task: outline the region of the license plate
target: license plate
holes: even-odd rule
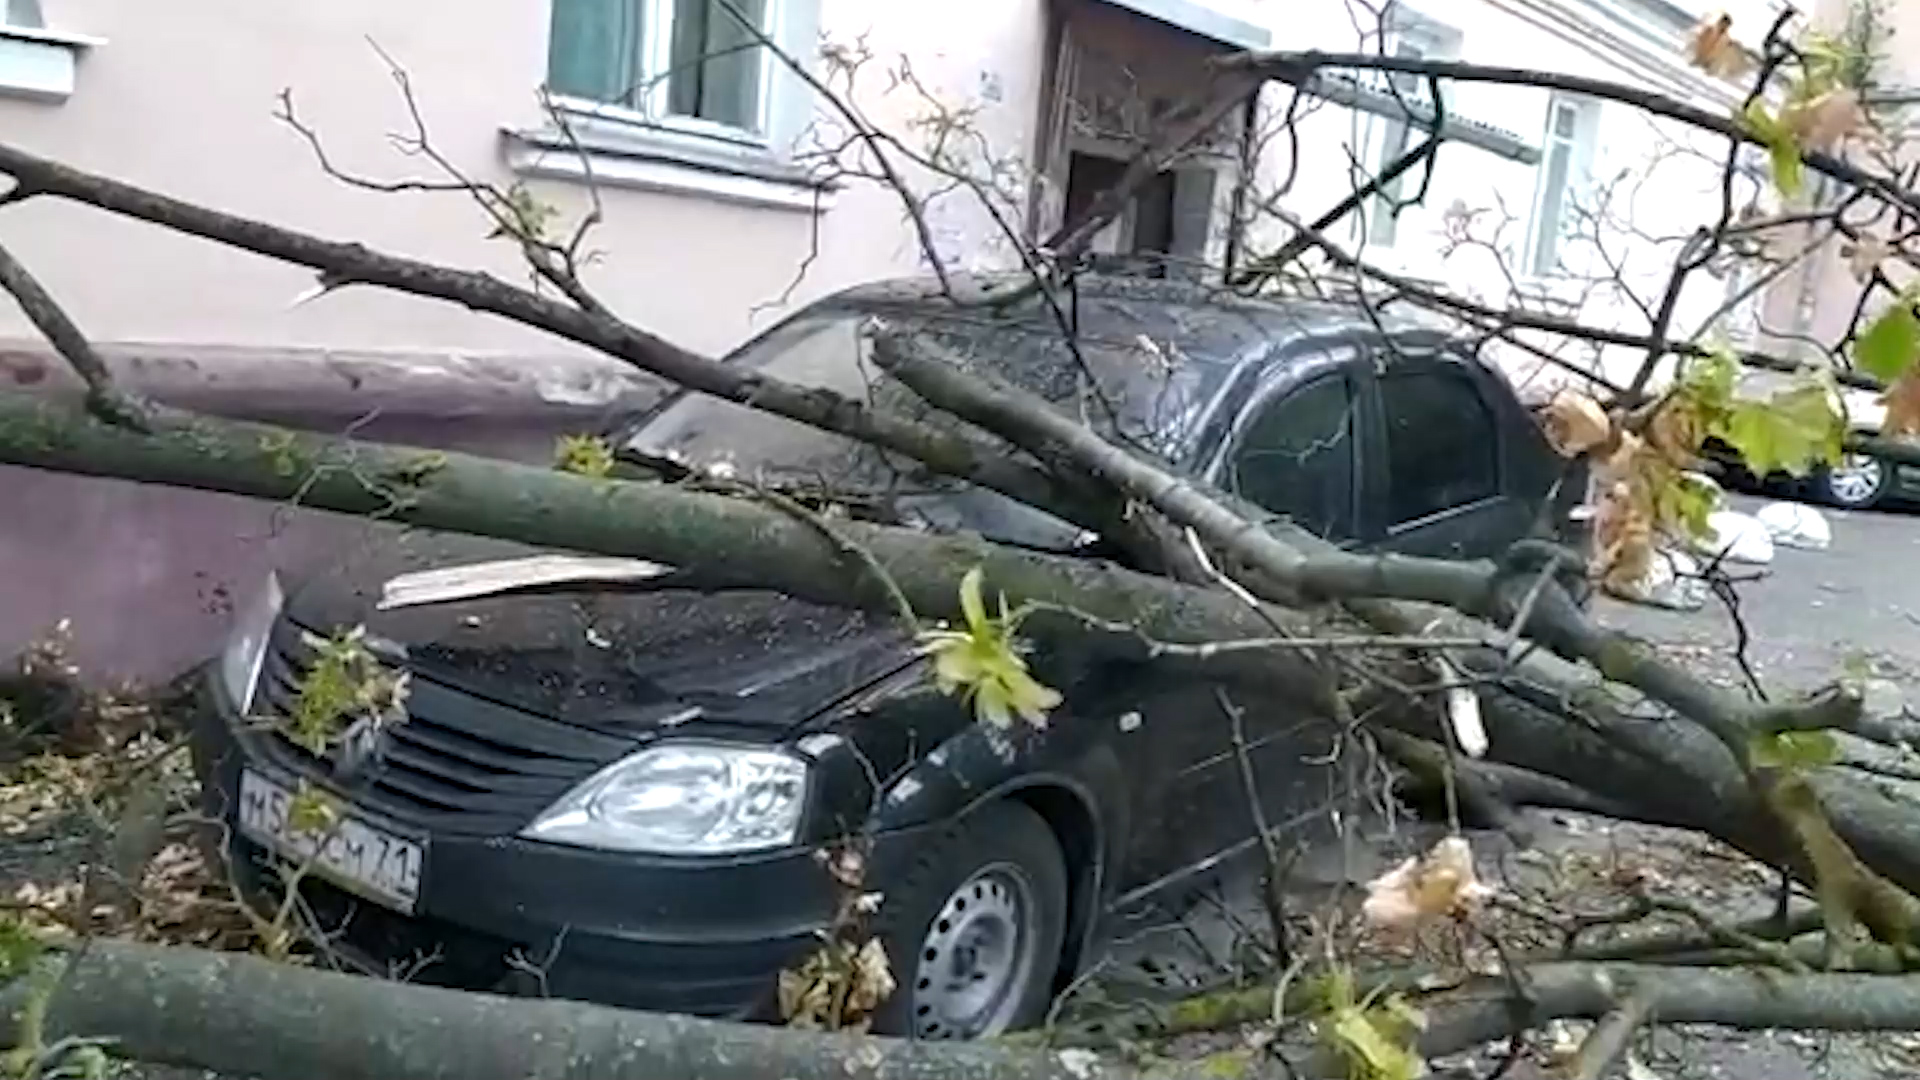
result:
[[[333,828],[321,833],[289,829],[287,821],[293,794],[288,788],[250,770],[242,770],[238,822],[241,833],[304,867],[366,898],[411,915],[416,909],[426,850],[423,844],[391,833],[344,814]]]

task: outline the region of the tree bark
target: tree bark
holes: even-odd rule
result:
[[[592,1005],[459,992],[301,968],[251,956],[103,941],[89,943],[47,1003],[45,1042],[65,1037],[112,1038],[114,1053],[136,1060],[274,1080],[772,1080],[817,1076],[848,1080],[1121,1080],[1139,1075],[1131,1069],[981,1043],[924,1043],[856,1037],[616,1010]],[[26,988],[16,984],[7,1002],[17,1029]],[[1171,1078],[1203,1076],[1196,1066],[1160,1074]]]
[[[115,1053],[131,1059],[276,1080],[777,1080],[816,1077],[878,1080],[1193,1080],[1220,1075],[1213,1061],[1174,1063],[1145,1072],[1080,1053],[1034,1049],[1027,1043],[919,1043],[622,1011],[586,1004],[467,993],[301,968],[244,955],[96,939],[77,952],[45,1004],[43,1042],[72,1037],[112,1039]],[[1755,970],[1564,962],[1525,968],[1529,999],[1518,1011],[1528,1025],[1556,1018],[1600,1018],[1637,993],[1656,1022],[1861,1031],[1920,1029],[1920,977],[1847,974],[1793,975]],[[1429,1056],[1455,1052],[1507,1035],[1517,1015],[1509,979],[1489,975],[1412,1000],[1430,1019],[1420,1047]],[[18,980],[0,995],[18,1033],[34,980]],[[1306,1075],[1337,1076],[1345,1072],[1324,1062]]]
[[[1273,637],[1276,627],[1306,634],[1311,625],[1301,613],[1270,605],[1256,612],[1234,596],[1084,558],[1033,553],[966,536],[807,517],[745,487],[726,495],[685,485],[597,479],[478,456],[317,436],[268,425],[159,412],[150,435],[104,424],[77,406],[0,393],[0,463],[209,490],[540,546],[650,559],[682,568],[698,587],[771,589],[818,603],[892,612],[893,596],[847,546],[866,552],[923,618],[958,616],[958,580],[971,566],[982,566],[990,589],[1005,591],[1011,599],[1057,604],[1167,642]],[[1283,648],[1259,659],[1284,680],[1292,657]]]

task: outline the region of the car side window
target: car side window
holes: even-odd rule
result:
[[[1386,435],[1387,515],[1390,528],[1493,497],[1499,492],[1498,438],[1496,421],[1477,385],[1464,373],[1436,366],[1382,373],[1378,383]]]
[[[1356,472],[1355,449],[1355,403],[1350,381],[1341,374],[1315,380],[1262,405],[1238,439],[1231,458],[1229,482],[1234,493],[1327,539],[1342,540],[1354,536],[1353,494]]]

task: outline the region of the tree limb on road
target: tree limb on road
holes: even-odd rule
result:
[[[990,1043],[917,1042],[836,1035],[623,1011],[579,1003],[481,995],[319,971],[248,956],[96,940],[75,956],[46,1006],[42,1037],[109,1038],[116,1053],[138,1060],[279,1080],[780,1080],[801,1076],[870,1080],[1197,1080],[1218,1075],[1214,1062],[1171,1063],[1142,1071],[1089,1056]],[[1920,1029],[1920,977],[1816,974],[1787,980],[1760,970],[1716,970],[1644,964],[1553,962],[1527,968],[1531,999],[1522,1009],[1533,1024],[1557,1018],[1597,1019],[1616,1008],[1624,988],[1637,987],[1660,1023],[1712,1023],[1745,1028],[1808,1028],[1883,1031]],[[1413,999],[1430,1019],[1420,1045],[1429,1056],[1456,1052],[1508,1034],[1514,1019],[1510,982],[1486,975]],[[18,980],[0,994],[16,1031],[32,980]],[[1344,1069],[1324,1061],[1307,1075],[1345,1076]]]

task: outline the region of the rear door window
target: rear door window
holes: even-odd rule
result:
[[[1327,539],[1341,542],[1356,536],[1355,513],[1357,401],[1351,379],[1345,373],[1322,376],[1256,406],[1235,443],[1230,459],[1227,486],[1236,494]]]
[[[1381,373],[1378,383],[1385,438],[1386,516],[1389,528],[1404,526],[1497,497],[1500,488],[1499,441],[1495,418],[1476,382],[1466,373],[1433,361]]]

